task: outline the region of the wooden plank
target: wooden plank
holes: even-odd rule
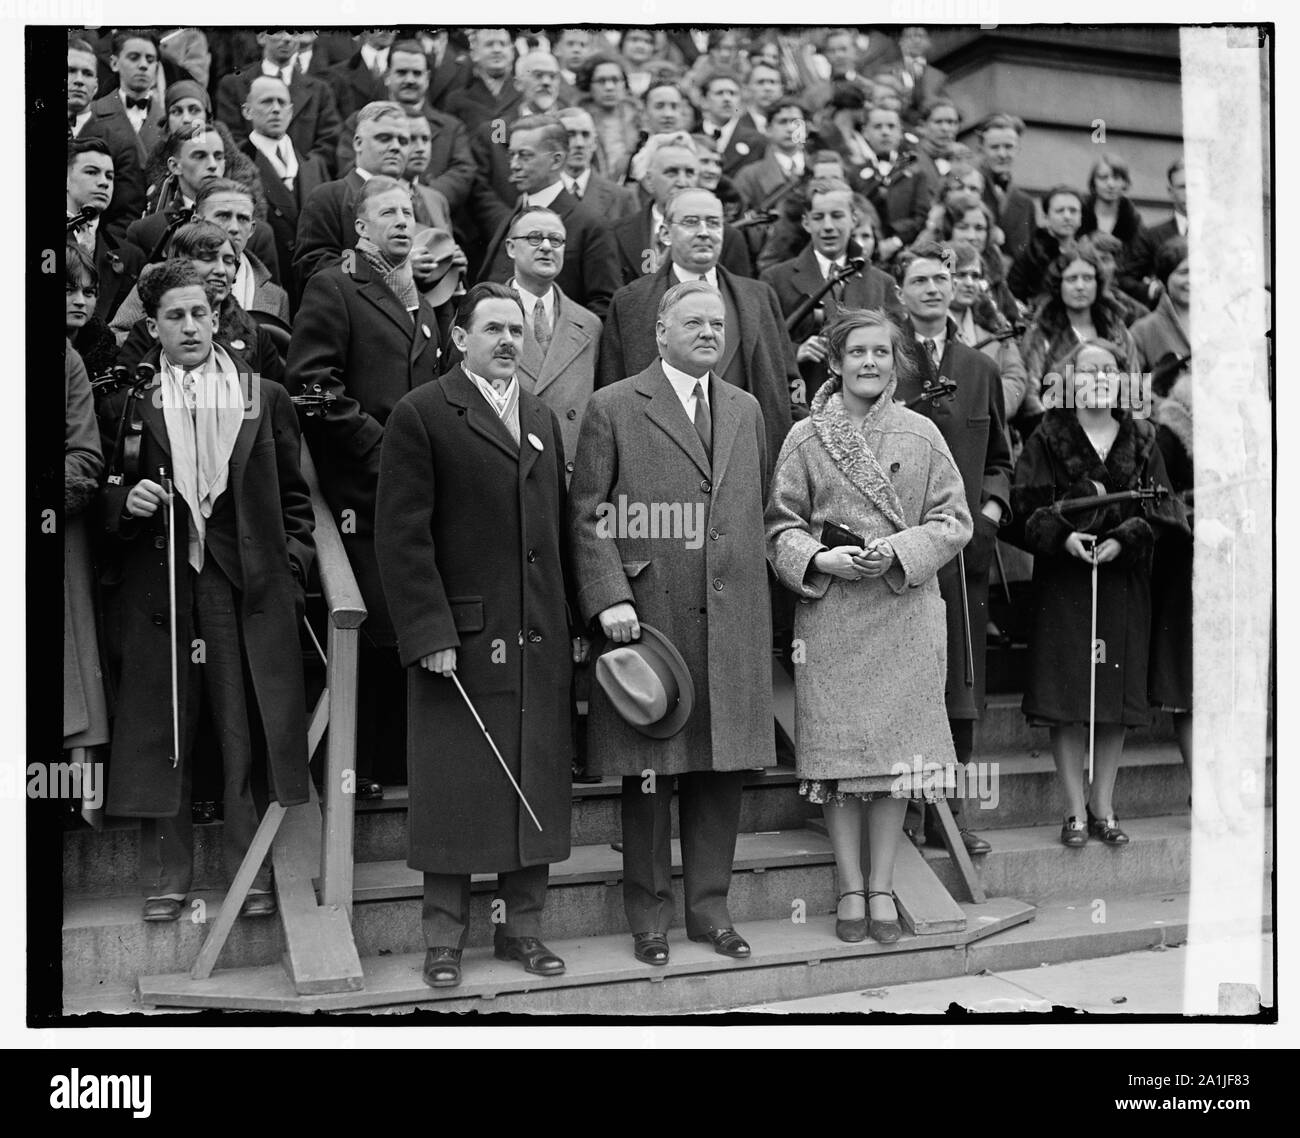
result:
[[[304,995],[358,990],[363,986],[362,971],[346,913],[339,907],[318,904],[312,878],[320,859],[321,835],[321,812],[313,785],[309,802],[288,809],[273,849],[276,888],[287,948],[286,967],[297,994]]]
[[[332,693],[324,783],[323,831],[319,865],[322,904],[341,907],[350,922],[353,895],[354,819],[356,751],[356,699],[358,670],[359,630],[340,627],[331,621],[328,633],[327,685]]]
[[[313,536],[318,573],[332,626],[358,628],[366,620],[367,610],[337,529],[336,521],[324,500],[309,449],[304,438],[300,452],[300,467],[311,494],[315,524]]]
[[[778,657],[772,656],[772,683],[773,711],[777,726],[785,736],[792,751],[795,745],[796,694],[794,680]]]
[[[224,946],[258,870],[265,859],[284,817],[285,808],[276,802],[272,802],[258,827],[250,846],[220,907],[219,913],[203,944],[189,975],[196,981],[206,980],[211,974],[221,951]]]
[[[329,692],[327,688],[322,691],[309,720],[308,731],[308,747],[307,751],[309,764],[312,759],[325,733],[329,718]]]
[[[898,844],[894,870],[894,890],[900,917],[905,927],[913,934],[919,936],[958,932],[968,927],[965,914],[937,877],[918,849],[908,840],[901,838]]]
[[[986,897],[968,851],[965,846],[946,799],[938,796],[934,804],[935,811],[946,846],[967,889],[972,902],[979,904],[985,902]]]

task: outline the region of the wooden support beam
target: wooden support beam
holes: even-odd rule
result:
[[[963,931],[967,926],[966,917],[962,909],[945,888],[919,850],[906,837],[900,837],[896,853],[893,881],[900,919],[909,933],[920,936]]]
[[[340,906],[351,920],[352,910],[354,838],[354,810],[356,775],[356,698],[359,643],[359,630],[330,624],[328,643],[328,688],[332,692],[324,780],[323,831],[320,856],[321,898],[323,904]],[[337,693],[350,693],[346,699]]]
[[[785,736],[791,749],[795,747],[796,696],[794,680],[780,659],[775,654],[772,658],[772,667],[773,711],[777,726]]]
[[[969,893],[972,902],[979,904],[985,903],[986,896],[980,882],[969,853],[965,846],[946,799],[941,796],[936,799],[934,806],[945,844]]]

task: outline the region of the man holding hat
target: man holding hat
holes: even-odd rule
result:
[[[563,438],[556,415],[521,385],[515,371],[524,342],[524,311],[518,295],[499,283],[472,287],[460,307],[452,335],[464,363],[404,397],[393,410],[385,431],[378,487],[376,549],[409,690],[410,866],[424,873],[425,982],[434,987],[454,987],[461,979],[461,955],[468,933],[472,873],[497,873],[495,955],[540,976],[560,976],[566,966],[539,938],[550,864],[570,855],[571,663],[582,656],[586,646],[570,637]]]
[[[751,949],[733,927],[727,903],[745,770],[775,765],[771,688],[771,631],[763,530],[764,499],[770,471],[763,417],[756,398],[714,374],[727,334],[723,297],[709,282],[695,279],[669,287],[659,304],[655,333],[660,358],[640,373],[593,393],[582,425],[569,499],[579,610],[584,621],[597,622],[609,644],[596,662],[588,731],[589,761],[594,770],[623,775],[624,902],[638,961],[663,966],[670,956],[666,934],[674,913],[669,814],[673,777],[678,783],[686,933],[730,958],[748,958]]]

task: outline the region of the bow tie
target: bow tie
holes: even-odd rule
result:
[[[130,96],[124,96],[125,105],[129,109],[149,110],[151,103],[151,96],[146,96],[139,98],[134,98]]]

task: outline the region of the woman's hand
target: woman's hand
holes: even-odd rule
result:
[[[844,546],[831,550],[824,550],[815,555],[812,565],[816,570],[846,580],[855,581],[864,577],[864,571],[858,560],[864,556],[865,550],[860,547]]]
[[[894,563],[895,555],[891,544],[887,540],[881,539],[871,543],[866,549],[862,558],[855,558],[855,562],[861,571],[863,576],[867,578],[874,578],[883,576]]]
[[[1071,533],[1066,539],[1063,547],[1066,554],[1077,558],[1089,564],[1093,564],[1093,548],[1096,540],[1094,535],[1075,531]]]
[[[815,335],[809,337],[799,345],[796,354],[796,359],[798,363],[810,362],[821,363],[827,359],[827,350],[825,344],[820,335]]]
[[[1107,538],[1096,545],[1096,563],[1101,564],[1114,560],[1121,553],[1121,547],[1118,541],[1112,538]]]

